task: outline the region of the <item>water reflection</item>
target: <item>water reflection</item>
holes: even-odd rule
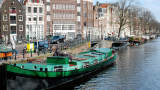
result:
[[[119,54],[119,58],[114,66],[100,73],[94,78],[93,78],[87,82],[75,87],[76,90],[159,90],[160,88],[160,58],[160,39],[158,39],[149,42],[143,45],[136,47],[129,47],[124,50],[121,51],[117,54]]]

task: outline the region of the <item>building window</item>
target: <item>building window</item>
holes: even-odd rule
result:
[[[28,7],[28,13],[31,13],[31,7]]]
[[[65,10],[65,4],[62,4],[62,9]]]
[[[41,6],[39,9],[39,13],[43,13],[43,10]]]
[[[77,12],[77,16],[81,16],[81,13],[79,12]]]
[[[69,5],[67,4],[66,3],[65,9],[68,10]]]
[[[43,17],[39,17],[39,21],[42,21],[43,19]]]
[[[62,25],[62,30],[68,30],[68,26],[66,25]]]
[[[54,25],[54,30],[61,30],[61,25]]]
[[[16,16],[10,16],[10,20],[12,21],[12,20],[16,21]]]
[[[80,3],[82,1],[78,0],[77,1],[77,3]]]
[[[23,25],[19,25],[19,31],[23,31]]]
[[[37,7],[34,7],[34,13],[37,13]]]
[[[81,6],[79,2],[77,5],[79,8]]]
[[[10,16],[10,24],[16,24],[16,16]]]
[[[47,21],[51,21],[50,16],[51,15],[47,15]]]
[[[68,25],[68,30],[75,30],[75,25]]]
[[[19,21],[23,21],[23,16],[21,15],[18,16]]]
[[[12,13],[16,13],[16,8],[14,7],[10,7],[9,12]]]
[[[56,9],[56,7],[54,3],[53,5],[53,9]]]
[[[86,19],[87,17],[87,13],[85,11],[84,16]]]
[[[50,6],[48,5],[46,7],[48,12],[49,10],[50,12]]]
[[[11,26],[11,34],[16,34],[16,26]]]
[[[71,5],[71,10],[75,10],[75,5]]]
[[[11,1],[11,5],[14,5],[14,0],[12,3]]]
[[[8,21],[8,18],[6,13],[4,16],[3,14],[3,21]]]
[[[8,31],[8,25],[3,25],[3,31]]]
[[[32,19],[35,21],[37,21],[37,18],[35,17]]]
[[[31,18],[28,18],[28,21],[31,21]]]

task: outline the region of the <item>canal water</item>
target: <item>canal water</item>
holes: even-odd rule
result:
[[[74,87],[75,90],[160,90],[160,38],[148,42],[145,44],[138,46],[132,47],[128,47],[118,52],[119,57],[118,58],[115,65],[103,71],[92,78],[88,81],[84,82],[79,85]]]

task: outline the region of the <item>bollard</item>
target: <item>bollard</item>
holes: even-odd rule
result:
[[[38,56],[40,55],[39,49],[37,52]]]
[[[0,89],[3,90],[7,90],[7,79],[6,66],[7,65],[4,64],[0,65]]]
[[[43,47],[43,52],[45,55],[45,49]]]
[[[23,49],[23,58],[24,60],[25,50],[25,49]]]
[[[31,58],[32,56],[32,48],[31,50]]]
[[[15,61],[16,59],[16,51],[15,53]]]

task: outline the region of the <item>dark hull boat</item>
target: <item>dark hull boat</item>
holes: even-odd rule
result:
[[[117,42],[113,42],[112,45],[112,49],[116,50],[120,50],[127,47],[129,44],[127,41],[115,41]]]
[[[115,61],[117,57],[117,55],[112,49],[104,48],[97,48],[97,49],[86,51],[88,52],[83,52],[70,59],[68,57],[56,56],[52,57],[48,57],[46,61],[47,61],[46,64],[41,64],[25,63],[9,65],[6,65],[6,69],[9,80],[8,78],[7,82],[7,89],[10,90],[14,89],[17,90],[37,90],[54,88],[68,83],[73,82],[83,77],[86,77],[97,71],[102,69],[103,68],[113,64]]]

